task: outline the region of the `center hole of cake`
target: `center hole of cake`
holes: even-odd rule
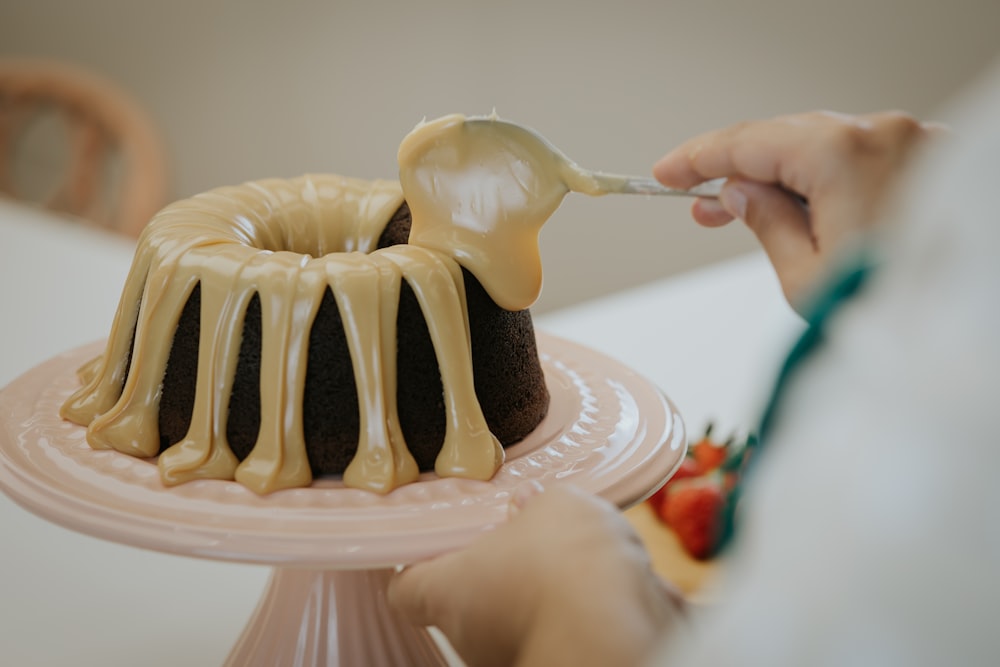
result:
[[[382,224],[356,226],[352,234],[343,238],[333,239],[323,233],[305,234],[295,230],[282,228],[279,234],[275,234],[268,238],[259,238],[254,245],[260,249],[275,252],[291,252],[312,257],[321,257],[325,255],[366,249],[370,251],[394,245],[404,244],[408,242],[412,223],[410,210],[405,200],[387,221]]]

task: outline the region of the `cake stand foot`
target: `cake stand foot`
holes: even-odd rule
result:
[[[448,662],[427,630],[410,624],[388,607],[385,589],[394,569],[358,570],[314,570],[278,568],[272,574],[267,588],[257,608],[226,662],[226,667],[355,667],[446,667]]]

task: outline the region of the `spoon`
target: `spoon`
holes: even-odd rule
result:
[[[637,194],[717,198],[726,179],[722,178],[707,181],[689,189],[678,189],[666,187],[650,177],[611,174],[585,169],[579,166],[538,132],[524,126],[492,116],[466,118],[465,127],[473,131],[486,131],[517,142],[524,146],[533,146],[537,151],[550,154],[563,175],[570,190],[592,195],[613,194]]]
[[[583,169],[536,132],[514,123],[499,120],[496,116],[468,118],[460,114],[453,114],[419,124],[401,141],[398,155],[400,184],[412,216],[409,244],[449,255],[477,277],[492,299],[501,307],[514,312],[529,307],[537,298],[543,281],[538,239],[539,231],[570,191],[593,196],[615,193],[717,197],[723,181],[705,183],[689,190],[667,189],[653,179],[607,174]]]

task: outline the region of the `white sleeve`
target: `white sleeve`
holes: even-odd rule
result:
[[[833,317],[823,345],[799,367],[784,390],[774,431],[760,452],[743,503],[738,537],[728,566],[730,584],[715,608],[698,623],[695,637],[667,638],[655,665],[760,665],[795,667],[833,665],[1000,665],[1000,483],[1000,113],[1000,70],[956,127],[959,137],[928,161],[914,180],[902,220],[885,252],[885,261],[860,294]]]

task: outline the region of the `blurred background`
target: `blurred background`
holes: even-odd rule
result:
[[[419,120],[454,112],[499,115],[535,127],[583,167],[644,175],[666,150],[693,134],[744,119],[825,107],[852,113],[897,107],[926,118],[939,114],[943,103],[989,65],[996,53],[1000,14],[998,0],[842,0],[822,3],[797,0],[620,0],[613,2],[518,0],[491,3],[451,0],[377,2],[149,0],[6,0],[0,10],[0,55],[57,58],[86,66],[130,92],[151,116],[167,150],[170,200],[244,180],[324,171],[369,178],[394,178],[398,142]],[[541,234],[547,280],[536,312],[547,311],[744,253],[755,248],[751,235],[737,224],[721,230],[702,230],[690,221],[685,200],[570,195]],[[46,169],[44,154],[35,168]]]

